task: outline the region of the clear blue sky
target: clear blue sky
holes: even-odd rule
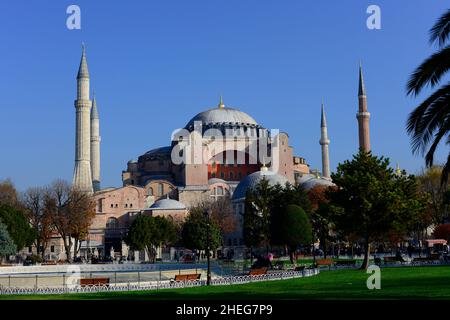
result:
[[[434,50],[428,43],[428,30],[449,5],[443,1],[366,1],[356,0],[336,1],[186,0],[172,1],[46,1],[2,0],[0,4],[1,73],[0,78],[0,179],[10,177],[21,191],[29,186],[48,184],[57,177],[71,181],[74,162],[74,143],[76,76],[83,40],[86,46],[92,88],[96,91],[101,121],[102,186],[121,186],[121,173],[128,161],[153,148],[169,144],[171,131],[184,125],[196,113],[217,105],[219,94],[223,94],[225,104],[245,111],[267,128],[278,128],[289,133],[295,154],[305,157],[312,168],[320,168],[320,105],[322,97],[325,101],[329,128],[331,167],[351,157],[358,147],[356,118],[358,69],[359,59],[363,62],[371,123],[372,148],[375,154],[387,156],[410,172],[417,172],[423,165],[423,159],[412,155],[408,137],[404,129],[407,115],[426,95],[414,99],[405,95],[405,85],[409,75],[418,64]],[[81,7],[81,30],[67,30],[66,25],[66,7],[74,3]],[[366,29],[367,8],[370,3],[381,6],[382,30]],[[443,160],[446,150],[444,145],[439,152],[438,160]]]

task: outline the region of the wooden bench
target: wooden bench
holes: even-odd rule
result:
[[[382,258],[384,259],[384,263],[386,264],[391,263],[396,263],[398,262],[403,263],[408,261],[406,261],[401,257],[390,256]]]
[[[104,285],[109,286],[109,278],[82,278],[84,279],[80,279],[80,284],[82,287],[87,286],[93,286]]]
[[[304,271],[305,270],[305,266],[298,266],[296,267],[295,267],[294,271],[298,271],[296,272],[300,271]]]
[[[316,266],[320,268],[320,266],[328,266],[331,271],[331,267],[336,263],[331,259],[319,259],[317,260],[316,261]]]
[[[248,275],[251,276],[256,276],[268,274],[267,273],[268,268],[257,268],[259,269],[254,269],[250,270]]]
[[[438,258],[440,257],[431,256],[429,257],[417,257],[413,259],[413,262],[432,262],[441,260]]]
[[[201,274],[184,274],[182,275],[175,275],[175,278],[172,280],[176,282],[185,281],[196,281],[200,280],[201,276]]]
[[[45,262],[44,262],[40,265],[45,265],[43,266],[48,265],[57,265],[57,262],[55,261],[47,261]]]

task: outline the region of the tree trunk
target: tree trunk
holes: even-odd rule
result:
[[[323,238],[323,243],[324,259],[328,258],[327,257],[327,246],[325,238]]]
[[[362,270],[366,270],[368,267],[369,263],[370,245],[369,239],[370,238],[366,237],[364,245],[364,259],[362,264],[360,268]]]
[[[291,264],[295,266],[296,264],[295,254],[296,252],[296,246],[292,246],[288,248],[290,249],[289,250],[290,260]]]
[[[78,238],[75,238],[74,243],[74,248],[73,259],[75,260],[77,256],[78,250],[78,245],[79,241]]]
[[[354,259],[354,245],[355,244],[351,243],[351,259]]]

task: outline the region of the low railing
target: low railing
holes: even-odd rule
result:
[[[172,281],[160,281],[138,284],[134,283],[109,285],[102,285],[82,286],[78,285],[71,287],[41,287],[31,288],[9,287],[0,287],[0,295],[25,295],[48,294],[90,293],[101,292],[112,292],[135,291],[155,290],[180,288],[197,287],[206,285],[206,280],[186,281]],[[254,282],[280,280],[313,276],[319,274],[319,269],[306,269],[302,271],[291,271],[271,273],[262,275],[252,276],[248,275],[219,277],[211,279],[211,285],[215,286],[224,285],[236,285]]]

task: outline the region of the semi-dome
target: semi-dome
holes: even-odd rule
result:
[[[257,122],[249,115],[239,110],[231,108],[225,107],[218,107],[200,113],[195,116],[190,120],[186,126],[187,129],[193,128],[195,121],[201,121],[203,125],[212,125],[223,124],[228,125],[251,126],[257,126]]]
[[[161,147],[150,150],[145,153],[145,155],[149,155],[164,154],[170,154],[171,152],[172,147],[170,146],[163,146],[165,147]]]
[[[279,174],[266,170],[262,170],[253,173],[247,176],[239,183],[234,192],[232,200],[238,200],[246,197],[247,190],[254,190],[261,180],[264,179],[268,180],[270,186],[275,186],[277,183],[284,187],[288,182],[287,178]]]
[[[310,175],[302,177],[301,181],[299,181],[299,185],[304,188],[304,189],[309,190],[317,186],[329,187],[334,186],[333,182],[331,180],[320,177],[318,177],[313,175]]]
[[[186,209],[186,206],[182,203],[176,200],[167,198],[168,199],[162,199],[157,201],[150,206],[151,211],[152,210],[182,210]]]

